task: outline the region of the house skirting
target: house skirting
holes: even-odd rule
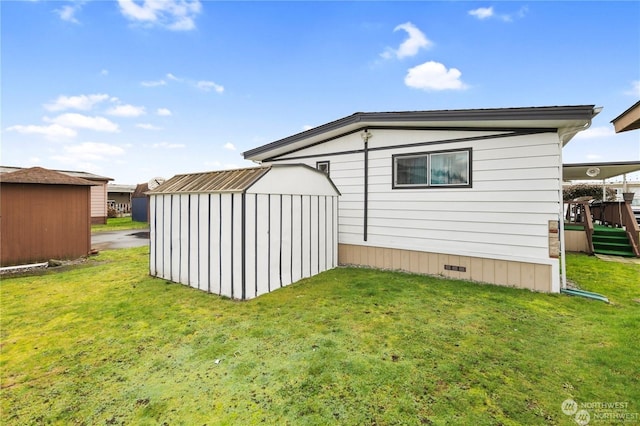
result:
[[[552,265],[476,257],[433,253],[399,249],[343,244],[338,244],[338,263],[345,266],[350,265],[363,266],[391,270],[399,270],[408,272],[453,278],[528,289],[541,292],[552,292]]]
[[[577,252],[590,253],[586,232],[583,230],[564,230],[565,240],[565,250],[569,252]]]
[[[91,223],[92,225],[99,224],[107,224],[107,217],[105,216],[97,217],[99,216],[95,216],[91,217]]]

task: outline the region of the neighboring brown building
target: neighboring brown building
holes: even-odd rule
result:
[[[91,224],[107,224],[107,186],[108,182],[114,180],[111,178],[97,175],[90,173],[79,171],[52,170],[72,177],[74,177],[88,180],[94,184],[91,188]],[[0,174],[13,172],[24,169],[20,167],[14,167],[0,166]]]
[[[8,266],[46,261],[50,259],[72,259],[87,255],[91,248],[91,194],[90,189],[96,184],[88,180],[37,167],[0,174],[0,266]]]

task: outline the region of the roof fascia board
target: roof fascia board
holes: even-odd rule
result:
[[[410,147],[417,146],[441,144],[459,142],[471,141],[504,137],[517,136],[553,132],[557,132],[557,128],[524,128],[520,129],[506,128],[487,128],[469,127],[465,128],[459,127],[429,127],[419,126],[415,127],[411,126],[396,127],[392,126],[367,126],[329,138],[318,141],[313,143],[263,160],[264,162],[274,161],[279,158],[305,149],[310,148],[341,137],[367,129],[372,130],[424,130],[447,131],[453,130],[462,131],[478,131],[501,132],[507,132],[509,133],[497,134],[440,140],[400,145],[395,145],[392,147],[381,147],[369,148],[369,151]],[[361,152],[364,150],[351,150],[338,153],[328,153],[322,155],[330,155],[349,154]],[[286,160],[316,157],[319,155],[315,154],[313,155],[290,158]]]
[[[367,113],[359,112],[306,131],[293,135],[247,151],[243,152],[243,158],[254,157],[290,144],[319,136],[353,124],[360,124],[360,128],[370,127],[384,123],[417,122],[467,122],[514,121],[581,120],[591,120],[595,114],[593,105],[580,105],[576,106],[531,107],[523,108],[485,109],[394,112],[371,112]]]

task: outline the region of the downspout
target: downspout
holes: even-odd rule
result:
[[[560,253],[561,283],[560,293],[602,301],[609,303],[608,297],[599,294],[582,290],[567,288],[566,269],[565,237],[564,232],[564,202],[561,202],[559,208],[559,222],[560,244]],[[559,188],[560,200],[563,200],[563,194],[562,185],[563,181],[562,166],[562,150],[564,143],[564,139],[567,135],[576,133],[576,131],[587,130],[592,124],[591,118],[587,124],[583,126],[570,128],[559,134],[560,142],[559,156],[560,160],[560,180]],[[603,109],[601,107],[594,108],[592,117],[598,114]]]
[[[369,130],[365,129],[361,134],[361,136],[364,142],[364,195],[363,193],[364,200],[363,223],[363,240],[367,242],[368,236],[368,140],[373,136]]]
[[[559,160],[560,168],[559,172],[560,177],[559,182],[559,204],[558,217],[560,245],[560,263],[561,275],[560,290],[561,292],[567,288],[566,273],[566,262],[564,224],[563,180],[563,171],[562,150],[567,136],[573,137],[579,131],[587,130],[592,125],[592,118],[600,112],[602,108],[594,108],[592,116],[585,125],[572,127],[565,129],[559,133]]]

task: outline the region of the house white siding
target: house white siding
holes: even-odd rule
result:
[[[365,206],[365,158],[364,143],[359,133],[354,133],[276,158],[274,163],[304,163],[315,168],[317,161],[330,161],[330,177],[341,192],[339,218],[339,244],[344,245],[399,249],[414,252],[421,252],[547,265],[551,268],[553,279],[550,290],[558,287],[557,277],[558,259],[549,255],[549,222],[558,220],[559,213],[560,163],[560,140],[555,132],[510,135],[505,131],[462,131],[371,129],[368,144],[368,172],[367,201]],[[471,148],[471,166],[472,186],[468,188],[448,188],[392,189],[392,155]]]

